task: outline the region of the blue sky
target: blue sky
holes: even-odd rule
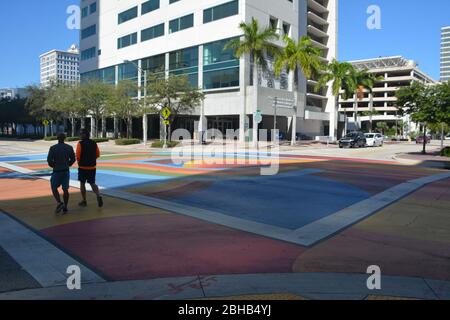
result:
[[[450,0],[440,0],[414,1],[408,0],[340,0],[339,18],[339,60],[351,60],[393,55],[403,55],[408,58],[418,61],[422,69],[436,79],[439,78],[440,29],[445,25],[450,25]],[[73,4],[78,4],[78,0],[43,0],[39,1],[25,0],[9,1],[7,7],[0,11],[0,37],[1,41],[0,60],[0,88],[22,86],[39,82],[39,55],[52,49],[68,49],[72,43],[78,43],[78,31],[66,29],[66,22],[68,15],[66,11],[67,7]],[[368,15],[365,10],[373,3],[381,8],[382,30],[369,30],[366,25]]]

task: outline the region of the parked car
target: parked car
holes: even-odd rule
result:
[[[342,148],[347,147],[352,148],[359,147],[357,148],[365,147],[367,143],[366,137],[365,137],[364,133],[360,132],[353,132],[348,134],[340,140],[339,141],[339,147]]]
[[[445,139],[446,140],[450,140],[450,134],[446,136]]]
[[[424,136],[418,136],[416,139],[416,144],[423,144],[424,142]],[[429,136],[426,137],[426,141],[427,145],[429,143],[431,143],[431,137]]]
[[[366,146],[371,147],[382,147],[384,143],[384,136],[378,133],[367,133],[365,134],[366,140]]]

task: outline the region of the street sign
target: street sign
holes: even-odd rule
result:
[[[45,126],[48,126],[49,125],[49,121],[47,120],[43,120],[42,124]]]
[[[163,117],[165,120],[169,119],[169,118],[171,115],[172,114],[170,109],[167,107],[163,109],[161,113]]]
[[[254,119],[257,124],[261,123],[263,119],[261,111],[258,110],[258,111],[254,113]]]
[[[170,121],[168,120],[164,120],[164,124],[166,125],[170,125]]]

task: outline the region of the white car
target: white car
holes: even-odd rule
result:
[[[384,139],[383,135],[376,133],[367,133],[365,134],[366,138],[366,145],[369,147],[378,147],[376,146],[382,147],[384,143]]]
[[[450,134],[446,136],[445,139],[446,140],[450,140]]]

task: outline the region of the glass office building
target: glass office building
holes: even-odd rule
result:
[[[442,82],[449,81],[450,81],[450,26],[442,28],[441,33],[441,50],[440,55],[441,59],[440,68],[440,78]]]
[[[298,108],[280,108],[277,121],[281,131],[288,132],[294,118],[299,121],[304,134],[312,136],[331,135],[338,122],[334,117],[335,112],[329,112],[335,108],[330,87],[318,92],[314,92],[315,79],[309,79],[284,72],[279,76],[275,75],[272,57],[267,57],[268,69],[259,71],[259,94],[254,96],[251,61],[246,57],[235,58],[233,51],[224,49],[228,42],[241,36],[242,32],[238,27],[242,21],[249,22],[255,17],[263,27],[271,26],[276,29],[281,38],[286,35],[298,40],[302,35],[308,35],[323,54],[322,60],[326,62],[336,57],[337,0],[208,0],[202,1],[174,0],[126,0],[113,2],[104,0],[81,0],[82,15],[81,24],[81,80],[95,79],[113,84],[123,80],[132,80],[143,86],[143,70],[168,77],[172,75],[185,75],[192,86],[204,91],[206,97],[203,104],[185,118],[184,122],[191,128],[201,115],[207,118],[208,128],[229,128],[241,131],[252,126],[252,116],[258,109],[263,115],[263,128],[273,128],[273,97],[294,101]],[[298,86],[291,85],[293,78],[300,80]],[[298,96],[293,93],[293,87],[298,88]],[[138,98],[142,97],[144,90],[139,90]],[[283,41],[276,41],[276,45],[283,46]]]

